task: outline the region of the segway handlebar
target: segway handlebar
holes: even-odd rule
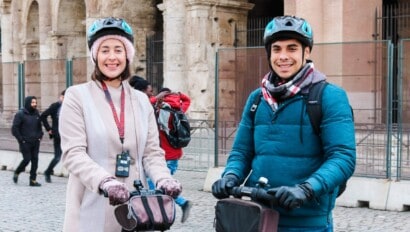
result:
[[[236,198],[248,197],[252,200],[258,202],[260,202],[266,204],[270,206],[277,206],[278,202],[277,198],[273,195],[269,194],[265,188],[263,188],[267,186],[267,179],[262,177],[261,177],[256,187],[242,186],[238,186],[228,189],[228,194]]]

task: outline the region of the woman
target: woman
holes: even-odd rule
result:
[[[120,231],[122,227],[115,221],[113,206],[127,201],[129,197],[129,191],[133,189],[133,181],[138,178],[147,186],[144,171],[150,176],[158,188],[163,189],[166,194],[176,197],[181,191],[181,184],[171,176],[166,164],[163,150],[159,147],[158,132],[153,109],[146,96],[142,93],[133,89],[126,80],[130,75],[129,65],[132,61],[135,51],[133,44],[133,34],[131,28],[123,19],[111,18],[103,18],[94,22],[88,32],[88,41],[92,62],[96,65],[90,82],[68,88],[65,95],[65,99],[61,110],[60,123],[61,144],[63,153],[62,160],[64,166],[70,174],[67,186],[67,194],[64,231]],[[107,194],[109,199],[103,197],[103,191]]]

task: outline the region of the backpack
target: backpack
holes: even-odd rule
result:
[[[163,107],[165,108],[161,108],[161,110],[169,111],[170,115],[169,119],[170,121],[170,126],[168,134],[165,130],[165,132],[166,136],[169,143],[172,147],[177,148],[182,148],[188,146],[189,143],[191,139],[190,126],[189,120],[188,119],[185,113],[181,110],[177,110],[167,107]]]
[[[321,132],[320,130],[320,126],[322,118],[322,106],[321,102],[323,90],[327,86],[328,82],[324,81],[319,82],[314,84],[310,86],[309,93],[306,98],[307,112],[309,116],[310,121],[314,131],[319,137]],[[250,109],[252,121],[254,121],[255,114],[259,103],[261,99],[262,93],[260,93],[253,103]],[[345,190],[348,182],[345,182],[339,186],[339,190],[337,196],[338,198]],[[353,110],[351,106],[350,106],[352,114],[354,120]]]

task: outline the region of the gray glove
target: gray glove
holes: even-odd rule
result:
[[[163,179],[157,182],[157,188],[163,190],[165,194],[175,198],[181,193],[182,189],[182,187],[179,181],[175,179]]]
[[[127,201],[130,197],[130,193],[126,185],[123,183],[116,180],[111,177],[109,177],[102,181],[100,185],[100,189],[104,192],[104,195],[108,197],[111,205],[114,205],[121,204]]]
[[[313,191],[311,185],[308,183],[303,183],[293,186],[294,187],[288,186],[283,186],[275,188],[272,188],[267,191],[270,194],[275,196],[278,200],[279,206],[288,210],[292,210],[292,209],[301,207],[304,203],[312,199],[313,199]]]

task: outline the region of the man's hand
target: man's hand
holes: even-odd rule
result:
[[[267,191],[270,194],[275,196],[278,200],[279,206],[288,210],[290,210],[301,207],[304,203],[312,199],[313,199],[313,191],[311,185],[308,183],[304,183],[302,184],[296,185],[292,187],[290,186],[283,186],[275,188],[272,188]]]
[[[50,140],[51,139],[54,137],[53,132],[54,131],[50,130],[48,132]]]
[[[212,193],[216,198],[220,199],[229,197],[229,193],[228,190],[234,187],[239,185],[239,181],[237,177],[236,176],[232,174],[229,174],[227,175],[213,183],[212,188]]]

